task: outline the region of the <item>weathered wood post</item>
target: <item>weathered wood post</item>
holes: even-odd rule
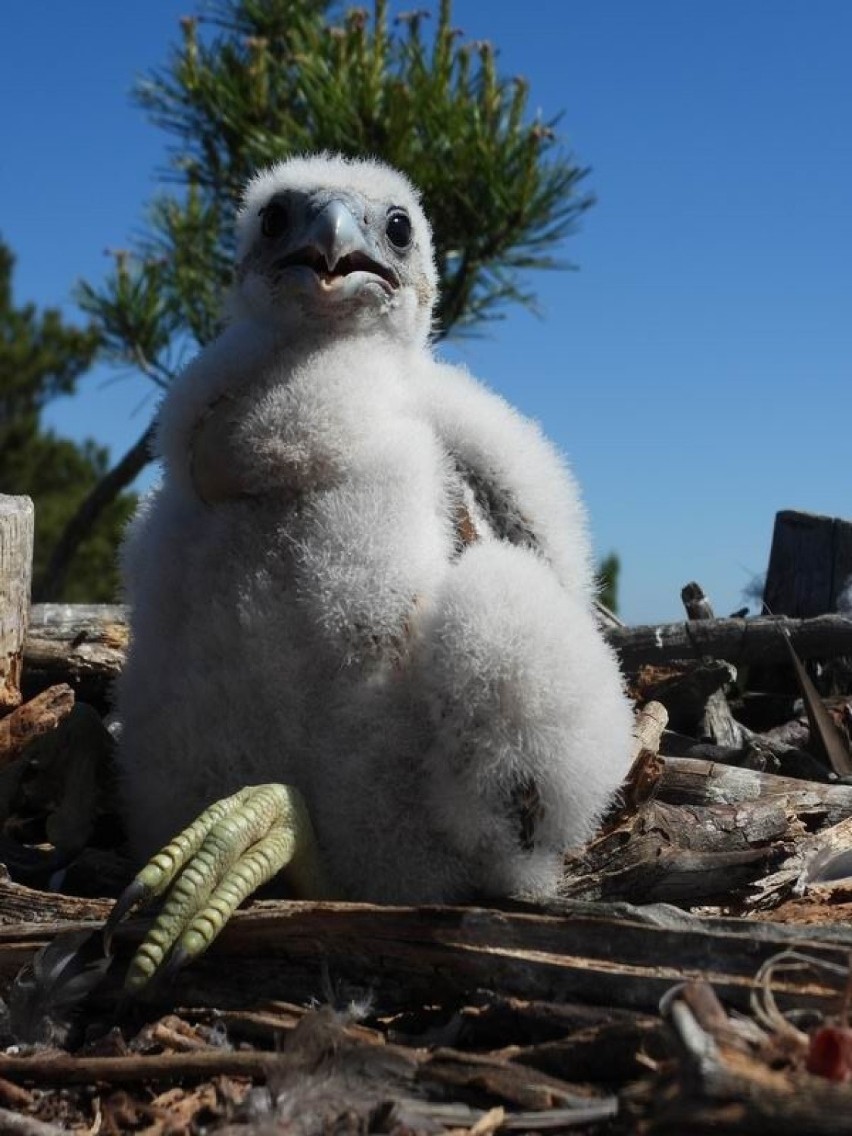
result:
[[[31,498],[23,496],[8,496],[0,494],[0,716],[21,702],[20,683],[22,658],[28,618],[31,586],[34,525],[34,510]]]
[[[852,600],[848,590],[852,588],[852,521],[790,510],[785,510],[776,514],[769,564],[764,592],[764,603],[768,614],[807,618],[837,611]]]

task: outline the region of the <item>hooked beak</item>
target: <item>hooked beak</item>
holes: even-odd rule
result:
[[[335,279],[357,272],[363,272],[378,277],[390,290],[399,287],[398,277],[391,268],[368,255],[364,236],[356,219],[345,203],[334,199],[314,217],[305,234],[305,242],[296,249],[277,260],[276,265],[279,269],[294,266],[303,266],[312,269],[324,284],[333,283]]]

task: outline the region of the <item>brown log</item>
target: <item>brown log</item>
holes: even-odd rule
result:
[[[326,1052],[311,1053],[311,1041],[299,1043],[294,1035],[287,1039],[285,1052],[228,1052],[219,1047],[204,1052],[88,1057],[51,1054],[26,1057],[0,1057],[0,1069],[20,1081],[61,1085],[95,1083],[126,1084],[201,1079],[230,1075],[255,1078],[292,1089],[295,1099],[314,1076],[326,1110],[331,1105],[340,1109],[349,1129],[367,1131],[366,1125],[353,1128],[352,1121],[359,1110],[372,1111],[370,1094],[377,1098],[373,1105],[402,1097],[401,1103],[431,1110],[418,1091],[418,1086],[438,1085],[443,1096],[454,1091],[492,1098],[529,1111],[513,1114],[511,1127],[529,1131],[559,1120],[558,1129],[612,1118],[618,1110],[617,1099],[579,1096],[568,1083],[536,1068],[519,1066],[498,1055],[481,1055],[441,1049],[433,1053],[390,1045],[378,1047],[357,1046],[339,1030]],[[502,1107],[494,1125],[475,1129],[483,1134],[505,1125]],[[415,1131],[445,1131],[432,1125]],[[321,1011],[310,1016],[315,1022],[323,1016]],[[321,1131],[313,1126],[305,1131]]]
[[[96,701],[105,698],[111,685],[123,666],[128,640],[127,610],[125,605],[35,604],[31,609],[29,629],[24,649],[25,681],[28,689],[35,690],[60,682],[68,682],[83,701]]]
[[[730,805],[745,807],[751,802],[762,799],[774,800],[806,823],[811,830],[837,823],[852,814],[852,785],[814,782],[776,775],[700,759],[684,757],[660,757],[653,778],[645,779],[646,792],[655,794],[656,799],[679,805],[701,806]]]
[[[676,668],[668,668],[663,671],[663,677],[658,678],[656,668],[645,667],[640,673],[641,687],[637,692],[641,697],[660,702],[667,708],[671,730],[707,737],[701,728],[708,707],[717,694],[727,707],[722,688],[736,679],[736,669],[730,664],[721,660],[699,659],[683,663]]]
[[[774,870],[806,834],[805,825],[785,807],[784,800],[770,797],[737,805],[677,806],[651,800],[627,816],[566,862],[566,875],[560,893],[573,899],[671,903],[687,907],[720,904],[730,907],[740,897],[744,897],[761,877]]]
[[[236,915],[206,956],[180,974],[180,1002],[189,1006],[245,1009],[271,999],[306,1001],[321,996],[329,981],[354,993],[370,990],[385,1009],[460,999],[481,988],[523,998],[579,1002],[652,1012],[670,986],[700,974],[709,978],[727,1004],[747,1008],[758,967],[784,949],[796,947],[845,970],[852,941],[852,927],[788,927],[776,923],[693,916],[664,904],[641,908],[627,904],[568,901],[509,907],[382,907],[361,903],[261,902]],[[60,932],[96,924],[73,921],[0,925],[0,976],[10,980],[33,953]],[[834,1011],[840,996],[832,979],[788,974],[771,986],[779,1002]],[[0,881],[0,908],[9,890],[27,890]],[[139,925],[122,932],[123,941],[139,939]],[[101,919],[104,906],[98,902],[91,910]]]
[[[833,893],[839,893],[841,901],[848,898],[852,885],[852,816],[796,843],[785,860],[767,877],[756,882],[754,895],[750,897],[748,905],[752,910],[773,910],[794,895],[821,894],[823,901],[833,898]]]
[[[30,597],[34,524],[33,504],[30,498],[21,496],[7,496],[0,494],[0,714],[21,702],[20,686],[23,646],[25,640]]]
[[[93,1083],[97,1082],[129,1084],[141,1081],[174,1081],[178,1078],[202,1078],[220,1075],[267,1076],[294,1064],[281,1056],[260,1051],[228,1052],[219,1048],[209,1051],[101,1057],[86,1057],[57,1053],[20,1058],[0,1056],[0,1074],[22,1082],[37,1083],[47,1082],[53,1085]]]
[[[759,662],[786,662],[787,652],[781,633],[787,632],[801,658],[829,658],[852,653],[852,617],[829,615],[807,620],[765,617],[749,619],[714,619],[632,627],[612,626],[604,631],[628,671],[647,663],[662,664],[704,657],[727,660],[735,665]],[[104,692],[121,669],[127,644],[127,610],[125,605],[85,605],[37,604],[32,607],[24,654],[26,673],[30,681],[44,686],[67,680],[82,698],[82,686]]]
[[[515,1053],[513,1060],[522,1065],[535,1067],[565,1080],[611,1085],[634,1080],[647,1071],[647,1060],[661,1060],[667,1055],[661,1022],[650,1016],[635,1014],[615,1021],[599,1022],[564,1037],[522,1048]]]
[[[799,845],[814,848],[819,837],[808,838],[809,833],[852,816],[852,786],[804,781],[702,759],[657,756],[645,749],[635,761],[623,788],[621,808],[595,840],[567,858],[562,894],[573,899],[673,903],[689,909],[714,903],[729,908],[752,900],[752,893],[761,889],[781,903],[789,893],[789,872],[783,878],[784,888],[773,885],[782,860],[796,855]],[[759,906],[765,910],[772,905],[765,899]]]
[[[784,663],[787,659],[787,650],[782,633],[787,632],[800,658],[829,658],[852,654],[852,617],[835,614],[803,620],[777,617],[738,618],[688,621],[678,623],[615,628],[607,631],[607,638],[617,651],[626,670],[631,671],[646,663],[661,664],[703,657],[725,660],[737,666],[747,663]]]

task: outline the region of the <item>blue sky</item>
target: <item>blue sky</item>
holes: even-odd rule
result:
[[[549,118],[564,110],[561,129],[600,199],[563,251],[581,270],[534,277],[544,318],[513,311],[484,338],[463,343],[452,354],[542,424],[569,457],[583,485],[599,553],[617,550],[622,560],[621,611],[630,623],[680,618],[679,588],[693,577],[703,583],[720,615],[742,605],[742,588],[765,567],[775,510],[791,507],[850,517],[848,460],[852,401],[852,6],[846,0],[541,0],[535,4],[455,0],[455,21],[469,37],[493,40],[505,75],[523,74],[531,83],[531,104]],[[194,0],[33,2],[5,5],[0,53],[0,231],[17,254],[16,298],[74,310],[69,297],[76,278],[98,279],[108,267],[103,249],[126,245],[166,161],[166,140],[128,101],[133,78],[164,61],[180,16],[195,10]],[[154,406],[154,392],[142,378],[99,371],[84,381],[78,396],[52,405],[48,420],[62,434],[97,437],[118,456],[140,434]]]

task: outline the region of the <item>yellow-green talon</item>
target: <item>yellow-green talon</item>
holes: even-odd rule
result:
[[[331,894],[318,855],[315,837],[305,803],[297,789],[274,784],[246,788],[214,804],[150,860],[116,904],[104,930],[107,941],[117,923],[133,906],[167,893],[162,910],[131,961],[124,986],[137,993],[155,977],[203,954],[244,899],[286,867],[296,893],[319,898]]]

